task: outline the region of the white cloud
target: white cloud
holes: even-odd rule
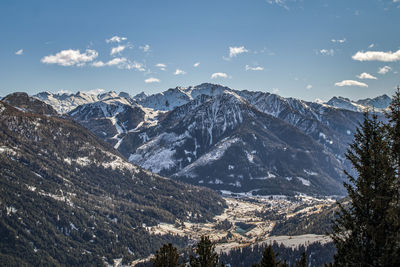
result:
[[[341,87],[348,86],[355,86],[364,87],[368,87],[368,85],[364,83],[358,81],[352,80],[343,80],[343,81],[335,83],[335,86]]]
[[[175,73],[173,74],[176,75],[182,75],[186,74],[186,72],[180,69],[176,69]]]
[[[106,66],[106,63],[105,63],[101,61],[95,61],[97,62],[93,62],[91,65],[94,67],[101,67]]]
[[[157,78],[151,77],[147,79],[146,78],[145,83],[158,83],[161,81]]]
[[[147,44],[143,46],[138,47],[141,49],[145,52],[148,52],[150,50],[150,46]]]
[[[124,57],[116,57],[118,58],[113,58],[113,59],[107,62],[97,61],[92,63],[91,65],[94,67],[114,66],[118,67],[120,69],[129,69],[127,70],[135,69],[140,71],[144,71],[146,70],[143,65],[144,64],[135,61],[131,61]]]
[[[248,50],[243,46],[239,46],[241,47],[229,47],[229,56],[230,58],[235,57],[240,54],[248,52]]]
[[[346,42],[346,38],[342,38],[344,39],[332,39],[331,41],[334,43],[342,43]]]
[[[306,86],[306,89],[311,89],[313,86],[310,84]]]
[[[222,78],[228,78],[228,75],[226,73],[218,72],[217,73],[213,73],[211,76],[211,79]]]
[[[376,79],[374,80],[378,79],[374,76],[368,73],[364,72],[357,76],[359,79]]]
[[[84,93],[93,95],[97,95],[105,92],[105,90],[100,88],[96,88],[98,89],[87,90],[89,91],[83,91]]]
[[[167,64],[159,63],[155,65],[157,67],[164,71],[165,71],[167,66],[165,65]]]
[[[250,71],[248,70],[255,71],[260,71],[264,70],[264,68],[260,66],[254,67],[252,67],[248,65],[246,65],[245,68],[246,71]]]
[[[379,68],[378,73],[381,74],[385,74],[392,70],[392,68],[388,66],[383,66],[385,67]]]
[[[276,94],[279,92],[279,89],[277,88],[273,88],[272,91],[275,95]]]
[[[118,58],[115,58],[107,62],[106,65],[111,66],[113,66],[123,64],[127,62],[127,59],[123,57],[121,58],[116,57]]]
[[[267,3],[272,4],[276,4],[286,9],[289,9],[287,5],[286,4],[286,0],[267,0]]]
[[[15,52],[15,55],[22,55],[24,50],[23,49],[19,49],[19,50]]]
[[[200,64],[200,62],[195,62],[197,63],[194,63],[193,67],[198,67]]]
[[[110,55],[119,54],[127,47],[123,45],[118,45],[117,47],[113,47],[111,50]]]
[[[368,52],[359,51],[354,55],[352,56],[353,60],[362,61],[372,61],[391,62],[400,61],[400,48],[399,50],[395,52],[389,51],[390,52],[376,51],[366,51]]]
[[[97,67],[112,66],[119,65],[123,64],[127,62],[127,59],[123,57],[121,58],[117,57],[107,62],[97,61],[92,63],[92,66]]]
[[[52,55],[46,56],[41,59],[41,62],[47,64],[57,64],[63,66],[83,66],[85,63],[93,61],[98,56],[98,52],[94,50],[90,49],[88,49],[83,53],[82,53],[78,50],[69,49],[67,50],[63,50],[54,55]]]
[[[106,40],[107,44],[108,43],[116,42],[119,43],[128,39],[125,37],[114,36],[112,37],[111,38]]]
[[[376,45],[372,43],[373,44],[371,44],[367,47],[372,48]]]
[[[332,49],[322,49],[318,52],[322,55],[329,56],[334,56],[334,50]]]
[[[55,93],[57,94],[61,94],[59,95],[66,94],[72,94],[72,91],[63,89],[59,90]]]
[[[127,69],[129,70],[134,69],[138,70],[142,72],[146,71],[146,70],[142,63],[134,61],[132,62],[133,61],[128,61],[127,63],[120,67],[121,68]]]

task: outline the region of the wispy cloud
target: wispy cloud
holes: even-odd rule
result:
[[[109,39],[106,39],[107,44],[108,43],[112,43],[114,42],[119,43],[128,39],[126,37],[114,36]]]
[[[19,49],[19,50],[15,52],[15,55],[23,55],[23,51],[25,51],[23,49]]]
[[[340,43],[341,44],[346,42],[346,38],[342,38],[344,39],[332,39],[331,42],[336,43]]]
[[[287,5],[286,4],[286,0],[267,0],[267,3],[271,4],[275,4],[280,6],[288,10],[289,9]]]
[[[376,79],[374,80],[378,79],[374,76],[368,73],[364,72],[357,76],[359,79]]]
[[[229,47],[229,56],[230,58],[235,57],[240,54],[245,53],[249,52],[248,51],[244,46],[239,46],[241,47]]]
[[[322,49],[318,51],[319,53],[320,54],[326,56],[334,56],[334,50],[332,49]]]
[[[67,50],[63,50],[54,55],[52,55],[46,56],[41,59],[41,62],[47,64],[55,64],[63,66],[83,66],[85,63],[93,61],[94,59],[98,57],[98,52],[94,50],[90,49],[88,49],[84,52],[82,53],[78,50],[69,49]]]
[[[118,45],[117,47],[113,47],[111,50],[110,55],[120,54],[124,49],[125,51],[126,46],[122,45]]]
[[[382,74],[383,75],[387,73],[392,70],[392,68],[388,66],[383,66],[385,67],[379,68],[378,73],[378,74]]]
[[[150,83],[158,83],[161,81],[157,78],[151,77],[147,79],[146,78],[145,83],[149,84]]]
[[[175,73],[173,74],[176,75],[182,75],[186,74],[186,72],[180,69],[176,69]]]
[[[117,57],[107,62],[97,61],[92,63],[92,66],[97,67],[112,66],[121,65],[127,62],[127,59],[123,57],[121,58]]]
[[[89,91],[84,91],[82,92],[88,94],[93,95],[97,95],[105,92],[105,90],[100,88],[96,88],[97,89],[87,90]]]
[[[157,67],[164,71],[165,71],[167,66],[165,65],[167,64],[159,63],[155,65]]]
[[[135,61],[129,61],[128,59],[128,62],[122,66],[122,68],[130,70],[134,69],[139,71],[142,72],[146,71],[146,70],[143,64],[139,62]]]
[[[138,47],[145,52],[149,52],[150,50],[150,45],[146,44],[146,45]]]
[[[350,86],[367,87],[369,86],[365,83],[359,82],[360,81],[350,80],[343,80],[343,81],[335,83],[334,85],[339,87]]]
[[[400,61],[400,48],[399,50],[395,52],[389,51],[390,52],[376,51],[366,51],[368,52],[359,51],[354,55],[351,57],[355,60],[360,61],[372,61],[391,62]]]
[[[57,94],[61,94],[59,95],[66,94],[72,94],[72,91],[63,89],[59,90],[55,93]]]
[[[193,67],[195,67],[195,68],[199,66],[200,64],[200,62],[195,62],[197,63],[194,63]]]
[[[94,67],[117,66],[120,69],[126,69],[130,70],[135,69],[139,71],[144,71],[146,70],[143,65],[144,64],[135,61],[131,61],[124,57],[116,57],[118,58],[114,58],[106,62],[100,61],[93,62],[91,65]]]
[[[250,67],[252,66],[246,65],[245,68],[246,71],[260,71],[264,70],[264,68],[260,66]]]
[[[228,75],[226,73],[218,72],[217,73],[213,73],[211,76],[211,79],[222,78],[228,78]]]

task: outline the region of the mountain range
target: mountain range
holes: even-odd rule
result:
[[[237,90],[218,85],[205,83],[197,86],[172,88],[158,94],[150,95],[143,93],[133,96],[126,93],[118,94],[114,92],[91,96],[82,93],[63,95],[40,93],[34,97],[44,101],[60,112],[68,111],[66,114],[110,144],[132,162],[154,173],[198,185],[207,186],[223,192],[244,192],[261,195],[306,193],[324,195],[343,195],[345,191],[342,184],[345,179],[343,168],[351,171],[344,155],[356,129],[363,117],[360,109],[345,108],[334,98],[326,103],[309,102],[258,91]],[[357,101],[358,106],[376,105],[376,109],[384,110],[391,99],[385,95],[377,98]]]
[[[212,190],[201,187],[193,186],[159,176],[129,162],[111,146],[66,115],[60,115],[50,106],[24,93],[14,93],[0,100],[0,237],[0,253],[1,265],[8,266],[44,265],[61,266],[104,265],[118,259],[124,263],[129,263],[134,259],[146,257],[160,247],[163,243],[172,242],[179,246],[186,246],[188,241],[186,237],[150,234],[149,228],[162,222],[175,223],[176,221],[207,222],[224,210],[225,204],[224,200]]]

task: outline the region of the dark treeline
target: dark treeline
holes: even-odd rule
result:
[[[286,247],[282,244],[275,243],[271,244],[264,243],[246,247],[233,249],[226,253],[222,253],[218,255],[215,251],[215,246],[207,236],[202,236],[201,239],[194,248],[190,248],[184,251],[178,252],[177,248],[173,247],[172,244],[165,245],[157,251],[152,261],[137,266],[145,267],[149,266],[160,267],[186,266],[197,267],[235,266],[239,267],[252,266],[256,267],[261,266],[315,266],[324,266],[324,264],[333,260],[335,249],[333,243],[322,244],[317,242],[307,246],[301,245],[295,248]]]
[[[295,266],[295,264],[301,257],[302,253],[306,253],[308,265],[306,266],[322,266],[326,263],[332,261],[335,250],[333,243],[322,244],[318,242],[310,244],[307,246],[302,245],[295,248],[287,247],[274,241],[271,245],[278,261],[285,262],[291,266]],[[258,244],[253,246],[249,246],[241,248],[237,248],[232,250],[227,253],[222,253],[220,256],[220,260],[233,266],[241,267],[252,266],[252,264],[260,262],[262,257],[263,252],[268,246],[267,242],[264,244]]]

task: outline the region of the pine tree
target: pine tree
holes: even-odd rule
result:
[[[262,257],[260,263],[253,264],[253,267],[275,267],[279,266],[279,262],[277,262],[275,254],[271,245],[269,245],[263,250]]]
[[[260,267],[273,267],[278,266],[278,264],[275,258],[275,254],[271,245],[268,246],[268,247],[264,249],[262,258],[260,263]]]
[[[390,259],[384,255],[392,253],[392,248],[390,243],[391,225],[390,215],[394,190],[395,173],[391,158],[390,142],[388,141],[386,131],[375,115],[371,118],[367,112],[364,117],[364,121],[356,133],[354,143],[350,145],[346,157],[352,164],[358,176],[354,177],[347,172],[345,172],[350,182],[344,184],[348,192],[349,200],[348,205],[339,204],[340,211],[337,218],[334,222],[332,238],[338,251],[334,258],[334,266],[391,266]]]
[[[298,267],[307,267],[307,261],[306,254],[307,253],[303,252],[300,259],[298,260],[300,261],[297,261],[295,266]]]
[[[212,242],[208,236],[201,236],[201,240],[197,243],[196,250],[197,255],[198,253],[198,257],[191,256],[190,259],[190,266],[193,267],[216,267],[218,264],[218,255],[215,251],[215,246]]]
[[[155,257],[153,260],[153,266],[156,267],[178,267],[178,263],[179,257],[177,250],[171,243],[167,244],[164,244],[160,250],[156,252]]]
[[[386,126],[388,137],[390,141],[391,149],[392,160],[394,165],[395,171],[395,176],[394,193],[392,201],[392,205],[389,217],[389,219],[391,222],[389,231],[393,232],[392,233],[392,239],[389,243],[393,245],[393,247],[389,248],[386,254],[393,264],[400,267],[400,88],[397,86],[397,90],[392,98],[392,101],[389,107],[389,111],[386,115],[389,122]]]

